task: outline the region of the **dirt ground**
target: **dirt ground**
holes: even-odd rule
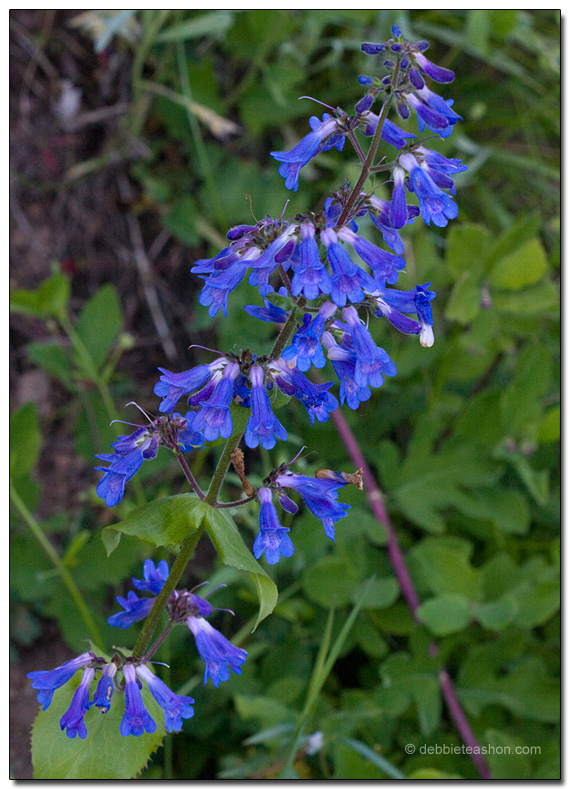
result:
[[[91,39],[71,23],[78,11],[12,10],[10,14],[10,288],[34,288],[50,274],[53,261],[59,261],[72,284],[72,311],[76,309],[105,282],[112,282],[118,290],[125,315],[125,329],[134,339],[134,346],[120,368],[143,390],[152,391],[157,365],[177,365],[180,349],[188,347],[188,321],[190,253],[163,229],[157,216],[140,204],[136,186],[128,177],[129,165],[146,152],[143,142],[126,137],[124,120],[129,99],[130,53],[110,49],[96,56]],[[36,514],[41,518],[78,507],[78,496],[92,480],[92,469],[74,455],[66,419],[56,418],[69,395],[43,371],[31,366],[25,353],[27,343],[47,337],[45,324],[25,316],[13,316],[10,346],[11,410],[31,400],[37,404],[45,444],[36,473],[45,491]],[[37,667],[38,650],[42,651],[42,665],[57,666],[72,656],[62,643],[54,623],[46,622],[40,640],[24,646],[16,643],[12,650],[10,748],[11,777],[22,779],[33,777],[29,749],[30,728],[37,711],[36,697],[25,674]]]

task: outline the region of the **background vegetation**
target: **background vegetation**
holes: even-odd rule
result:
[[[293,520],[294,557],[270,569],[281,595],[275,613],[251,635],[256,597],[237,574],[219,568],[205,544],[192,565],[187,587],[206,579],[230,584],[216,595],[216,605],[237,611],[215,623],[250,652],[242,674],[216,690],[201,687],[201,669],[187,633],[180,629],[157,656],[171,665],[169,684],[196,699],[196,716],[153,757],[144,778],[254,778],[278,776],[334,603],[333,641],[371,577],[364,604],[313,708],[309,731],[323,731],[324,747],[313,756],[300,751],[294,767],[302,778],[383,778],[397,770],[407,777],[478,777],[468,755],[421,755],[419,747],[462,742],[440,699],[436,672],[444,660],[479,744],[511,748],[513,754],[487,756],[494,778],[559,778],[559,259],[559,13],[553,10],[392,11],[269,11],[12,12],[12,358],[11,474],[15,492],[11,538],[11,596],[15,717],[12,759],[15,778],[29,777],[27,730],[38,708],[24,672],[54,666],[85,649],[86,628],[64,584],[67,572],[82,592],[109,649],[118,637],[105,621],[151,549],[126,537],[107,559],[99,533],[140,503],[185,489],[167,453],[142,468],[122,504],[110,512],[94,494],[93,455],[106,450],[121,426],[108,424],[114,418],[139,421],[123,404],[132,399],[154,412],[156,366],[186,370],[203,358],[191,343],[227,350],[236,345],[263,352],[270,347],[273,328],[248,318],[242,306],[260,299],[246,283],[231,297],[228,318],[210,319],[196,299],[199,285],[188,272],[192,262],[220,250],[228,226],[269,215],[313,208],[357,170],[349,151],[324,155],[304,169],[298,193],[286,193],[270,151],[289,149],[308,129],[308,116],[321,110],[301,95],[350,109],[359,97],[358,75],[375,72],[359,43],[384,40],[395,22],[409,39],[430,39],[430,59],[457,72],[448,92],[464,120],[450,140],[434,143],[441,152],[465,160],[470,170],[457,178],[459,218],[445,231],[416,222],[407,236],[409,282],[433,282],[436,345],[428,350],[377,323],[372,330],[398,366],[398,375],[347,418],[375,472],[420,598],[423,626],[415,624],[402,598],[385,552],[386,535],[357,491],[346,491],[353,513],[338,526],[334,545],[308,512]],[[350,467],[332,421],[309,430],[306,415],[287,405],[288,445],[246,456],[252,482],[308,444],[307,470]],[[256,534],[257,509],[238,513],[247,542]],[[194,469],[206,476],[216,457],[198,453]],[[514,753],[515,746],[539,746],[540,753]],[[439,656],[427,656],[433,639],[439,643]]]

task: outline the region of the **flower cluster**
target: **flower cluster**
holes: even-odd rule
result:
[[[83,669],[83,675],[69,707],[60,720],[61,729],[72,739],[78,736],[83,740],[88,733],[84,717],[93,705],[104,714],[109,711],[115,689],[124,692],[125,710],[120,727],[120,734],[139,736],[156,731],[156,723],[145,707],[141,693],[142,681],[146,683],[151,694],[164,711],[164,721],[167,732],[181,731],[183,719],[193,717],[193,698],[175,694],[150,669],[144,660],[127,659],[124,663],[118,654],[109,662],[90,650],[52,670],[31,672],[27,675],[32,681],[32,687],[38,691],[37,698],[44,711],[50,706],[55,690],[67,683],[79,669]],[[198,651],[205,664],[204,685],[209,676],[216,687],[230,676],[230,666],[238,675],[247,656],[246,651],[233,645],[205,619],[215,611],[207,600],[185,590],[172,592],[167,608],[172,624],[184,623],[194,635]],[[163,560],[156,566],[150,558],[144,562],[142,580],[133,578],[133,583],[139,591],[151,592],[155,597],[141,598],[131,591],[126,598],[116,598],[124,610],[110,617],[109,624],[125,629],[148,615],[169,574],[168,564]],[[100,676],[92,699],[90,699],[90,687],[98,672]]]
[[[335,534],[335,522],[347,515],[350,505],[338,502],[338,490],[351,482],[362,490],[362,471],[351,474],[322,470],[313,478],[294,473],[288,468],[294,461],[289,463],[283,464],[264,481],[264,486],[259,489],[257,495],[261,505],[259,518],[260,528],[253,547],[254,556],[257,560],[264,552],[266,560],[269,564],[276,564],[282,556],[287,558],[293,555],[294,547],[288,534],[289,529],[281,526],[273,499],[275,494],[284,511],[295,514],[299,508],[284,490],[294,490],[299,495],[310,512],[322,521],[326,535],[333,541]]]
[[[119,732],[124,736],[141,736],[144,731],[151,733],[156,730],[156,723],[146,709],[141,693],[142,679],[146,683],[152,695],[164,711],[165,728],[170,732],[182,730],[182,718],[190,718],[194,714],[192,697],[175,695],[146,665],[127,661],[118,669],[119,658],[109,662],[88,651],[52,670],[31,672],[27,676],[32,679],[32,687],[38,691],[37,698],[44,711],[50,706],[54,691],[68,682],[79,669],[83,669],[82,678],[73,696],[70,706],[60,719],[60,726],[71,740],[77,737],[84,739],[88,735],[84,717],[93,705],[104,714],[108,712],[115,689],[124,691],[125,709]],[[100,670],[100,676],[93,697],[90,701],[90,686]],[[123,679],[122,686],[118,684],[121,672]]]
[[[230,676],[230,668],[237,674],[241,673],[241,666],[245,661],[247,655],[246,651],[234,646],[221,633],[211,626],[207,619],[215,610],[206,599],[185,590],[175,590],[169,598],[166,609],[172,622],[185,624],[194,636],[198,651],[205,664],[204,685],[209,677],[217,688],[220,682],[228,680]],[[144,580],[131,579],[138,590],[153,593],[153,597],[139,598],[135,592],[128,592],[127,598],[117,597],[118,602],[124,610],[111,616],[108,620],[109,625],[125,629],[135,622],[143,620],[149,613],[169,574],[168,562],[162,560],[156,567],[151,559],[147,559],[143,566]]]

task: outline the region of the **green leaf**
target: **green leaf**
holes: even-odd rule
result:
[[[445,593],[424,602],[417,608],[417,615],[434,635],[442,636],[461,631],[469,624],[471,618],[469,601],[465,596],[454,593]]]
[[[336,556],[327,556],[307,567],[302,576],[302,583],[305,593],[309,599],[328,609],[333,601],[336,606],[344,606],[349,604],[353,598],[354,590],[360,579],[354,576],[349,566],[340,558]],[[368,592],[365,597],[368,599]]]
[[[518,782],[532,777],[531,762],[528,752],[523,741],[502,731],[488,729],[484,735],[484,742],[489,744],[488,762],[494,781],[510,779],[514,779]]]
[[[497,240],[489,254],[487,263],[490,270],[494,264],[502,258],[511,254],[521,246],[530,240],[535,239],[541,228],[542,220],[539,212],[535,211],[528,214],[522,214]]]
[[[464,324],[471,322],[476,316],[480,310],[481,296],[480,285],[473,273],[466,271],[460,275],[453,287],[446,307],[445,314],[448,319]]]
[[[537,436],[540,443],[550,443],[560,441],[561,425],[561,407],[558,405],[549,409],[545,414],[542,421],[539,426]]]
[[[31,342],[27,347],[26,351],[30,361],[47,372],[66,386],[69,391],[74,391],[75,388],[72,377],[70,360],[67,353],[60,345],[50,342]]]
[[[366,609],[380,609],[389,607],[395,602],[399,594],[399,586],[395,578],[390,577],[386,578],[376,578],[365,582],[365,591],[362,606]],[[356,602],[359,598],[362,592],[362,586],[354,589],[351,596],[352,602]]]
[[[70,295],[70,282],[68,277],[57,270],[35,290],[13,290],[10,295],[10,311],[22,314],[30,315],[40,318],[54,317],[60,319],[65,318]]]
[[[381,673],[384,694],[388,691],[389,697],[386,702],[396,704],[392,714],[402,714],[396,711],[397,707],[403,712],[411,701],[415,702],[421,731],[424,736],[429,736],[438,726],[441,714],[441,696],[439,684],[436,674],[438,664],[436,660],[425,656],[412,658],[409,654],[400,652],[392,655],[382,664]]]
[[[519,609],[516,599],[513,595],[505,595],[499,599],[484,603],[474,603],[473,610],[474,615],[483,627],[492,630],[502,630],[513,621]]]
[[[156,547],[178,545],[192,532],[199,528],[205,515],[205,507],[200,500],[194,494],[180,494],[161,499],[142,506],[130,512],[124,520],[105,528],[102,533],[102,538],[109,556],[118,544],[117,534],[125,534],[146,542],[150,543]]]
[[[466,540],[454,537],[430,538],[425,539],[411,550],[409,554],[410,560],[419,565],[425,582],[434,594],[456,593],[464,596],[470,600],[477,600],[480,593],[480,582],[479,571],[472,567],[469,560],[474,546]]]
[[[527,316],[541,314],[553,318],[557,317],[560,304],[560,296],[556,285],[552,282],[547,280],[536,285],[517,292],[505,292],[493,294],[493,308],[500,312],[522,316]]]
[[[489,274],[489,283],[493,287],[510,290],[519,290],[530,285],[534,285],[542,278],[548,267],[545,250],[538,239],[532,239],[511,253],[499,259]]]
[[[222,563],[238,570],[248,573],[256,588],[259,601],[259,611],[254,630],[260,622],[272,612],[277,602],[277,588],[265,571],[255,559],[244,543],[239,531],[233,519],[223,510],[202,505],[205,518],[206,529]]]
[[[163,712],[146,687],[142,689],[143,703],[158,726],[153,734],[144,733],[141,737],[123,737],[118,729],[124,713],[123,694],[115,692],[109,712],[104,715],[94,706],[89,709],[84,718],[88,733],[84,740],[68,738],[60,728],[59,721],[71,702],[72,695],[80,680],[79,672],[74,679],[55,692],[52,703],[48,709],[38,713],[32,731],[32,758],[35,780],[68,780],[72,779],[109,780],[133,779],[143,770],[152,755],[161,744],[165,733]]]
[[[233,21],[233,12],[219,10],[212,13],[204,14],[198,17],[184,21],[177,25],[172,26],[165,29],[156,36],[156,42],[163,42],[184,41],[201,36],[224,33],[231,25]]]
[[[15,480],[25,477],[35,466],[41,450],[42,442],[36,405],[29,401],[11,415],[9,425],[10,461],[10,475]]]
[[[491,246],[491,236],[488,230],[481,225],[467,223],[460,225],[455,225],[450,230],[447,243],[446,260],[451,272],[457,277],[466,272],[471,272],[475,278],[482,278],[485,271],[485,262]]]
[[[106,359],[117,336],[121,329],[123,321],[121,308],[117,292],[113,285],[107,284],[101,287],[86,303],[79,314],[75,329],[89,353],[96,369],[100,369]]]

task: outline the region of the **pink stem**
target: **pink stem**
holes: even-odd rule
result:
[[[371,509],[377,520],[385,527],[387,534],[387,551],[403,595],[416,622],[422,623],[417,614],[419,600],[412,581],[405,564],[404,557],[398,544],[395,532],[384,504],[382,494],[368,465],[357,441],[339,407],[331,415],[340,436],[356,468],[361,468],[365,485],[367,498]],[[442,668],[439,673],[440,687],[449,712],[466,746],[470,747],[470,756],[482,778],[491,779],[491,772],[479,752],[476,739],[458,700],[450,677],[446,669]],[[437,654],[438,649],[436,643],[430,646],[430,654]]]

